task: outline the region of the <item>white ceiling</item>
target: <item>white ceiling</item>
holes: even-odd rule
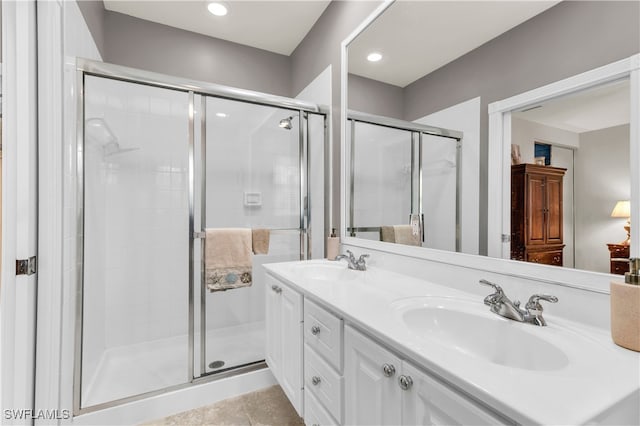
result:
[[[398,1],[392,5],[357,38],[349,47],[349,72],[355,74],[401,87],[405,86],[441,67],[467,53],[558,3],[557,1]],[[383,58],[380,62],[372,63],[366,60],[366,56],[373,50],[383,53]]]
[[[290,55],[306,35],[329,4],[331,0],[261,1],[225,1],[230,12],[224,17],[218,17],[209,13],[207,9],[208,1],[203,0],[199,1],[186,0],[178,1],[144,1],[104,0],[105,9],[178,28],[286,55]]]
[[[515,117],[557,128],[577,133],[597,130],[630,123],[630,94],[629,79],[622,80],[578,93],[544,102],[541,107],[527,111],[514,113]]]

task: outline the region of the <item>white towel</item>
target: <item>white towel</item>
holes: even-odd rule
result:
[[[204,256],[205,266],[205,280],[207,287],[210,291],[221,291],[249,286],[252,284],[252,233],[250,228],[219,228],[219,229],[205,229],[205,252]]]

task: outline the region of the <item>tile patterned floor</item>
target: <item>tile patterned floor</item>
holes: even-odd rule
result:
[[[297,414],[280,387],[276,385],[262,390],[250,393],[216,403],[147,423],[144,426],[176,425],[185,426],[213,425],[254,426],[304,426],[304,422]]]

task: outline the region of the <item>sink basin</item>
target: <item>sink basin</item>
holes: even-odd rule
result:
[[[536,335],[548,331],[543,328],[532,329],[536,326],[516,322],[502,318],[490,312],[482,303],[463,299],[433,298],[426,297],[400,300],[391,304],[409,330],[418,337],[437,343],[453,350],[503,366],[528,370],[541,371],[559,370],[567,366],[569,361],[565,353],[552,343]]]
[[[293,271],[297,274],[306,279],[325,281],[342,281],[356,279],[357,271],[349,270],[345,262],[327,262],[309,263],[305,263],[294,266]]]

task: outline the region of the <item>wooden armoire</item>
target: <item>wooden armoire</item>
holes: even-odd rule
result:
[[[563,266],[563,179],[566,169],[548,166],[529,164],[512,165],[511,174],[511,259],[550,265]]]

